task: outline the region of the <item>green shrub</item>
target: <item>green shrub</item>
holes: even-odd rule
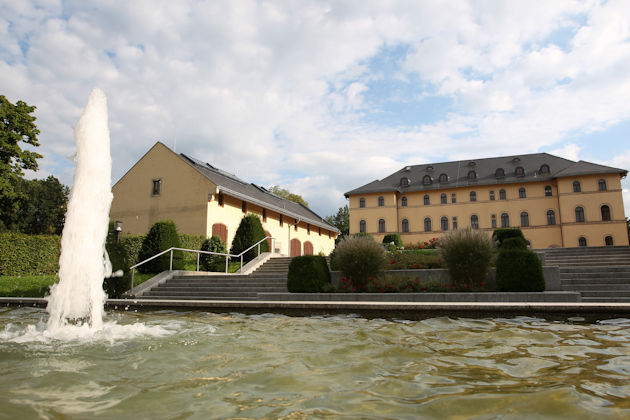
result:
[[[338,262],[337,253],[336,254],[337,249],[336,248],[330,253],[329,257],[330,263],[330,270],[335,271],[340,271],[341,269]]]
[[[510,238],[516,237],[521,238],[525,241],[525,238],[520,228],[500,228],[493,231],[492,240],[496,245],[499,249],[501,247],[504,240]]]
[[[335,259],[336,263],[343,273],[347,277],[353,282],[354,286],[360,289],[365,286],[369,278],[377,275],[382,268],[386,260],[386,254],[381,244],[378,244],[372,237],[360,236],[355,235],[344,239],[337,245],[335,253]]]
[[[504,239],[501,245],[500,251],[507,250],[527,250],[527,245],[525,239],[522,237],[509,237]]]
[[[386,234],[383,239],[382,243],[385,244],[389,244],[393,243],[398,248],[403,246],[403,243],[401,238],[399,234]]]
[[[542,269],[542,265],[537,255],[533,252],[529,250],[513,249],[501,249],[498,256],[496,269],[497,289],[504,292],[539,292],[545,290],[545,282]]]
[[[130,272],[125,272],[123,276],[115,277],[105,278],[103,282],[103,288],[108,297],[114,299],[120,298],[124,292],[130,289]]]
[[[200,254],[200,268],[202,271],[219,272],[225,272],[225,264],[226,258],[223,256],[204,254]],[[227,254],[227,249],[226,245],[218,235],[214,235],[210,238],[205,240],[201,246],[202,251],[221,253]]]
[[[434,269],[445,268],[445,264],[440,253],[436,250],[414,249],[410,250],[398,251],[392,252],[388,252],[387,256],[387,260],[383,268],[387,270],[426,269]]]
[[[206,239],[203,235],[189,235],[191,234],[180,233],[179,236],[180,240],[181,248],[195,250],[199,250]],[[189,253],[192,255],[196,255],[196,254]]]
[[[124,272],[128,271],[130,267],[136,264],[141,261],[143,261],[139,259],[140,252],[146,235],[128,235],[120,238],[120,251],[122,254],[123,263],[123,267],[117,268],[118,269],[123,269]]]
[[[314,293],[321,292],[328,289],[331,282],[330,274],[327,263],[324,257],[311,255],[294,257],[289,266],[287,285],[289,292],[296,293]]]
[[[365,237],[369,238],[374,239],[372,235],[366,232],[359,232],[352,235],[354,237]]]
[[[45,274],[49,275],[56,274],[59,269],[60,245],[60,236],[52,235],[29,235],[11,232],[9,233],[0,233],[0,275],[18,276],[21,275],[36,275]]]
[[[158,222],[153,225],[144,239],[138,258],[143,261],[162,252],[172,247],[181,247],[180,241],[177,232],[176,227],[173,221],[168,220]],[[138,269],[143,273],[159,273],[170,269],[170,253],[167,253],[142,265]],[[173,251],[173,270],[178,270],[183,269],[183,256],[181,251]]]
[[[450,277],[454,284],[460,285],[478,286],[484,281],[491,266],[493,258],[495,254],[495,249],[491,240],[484,232],[467,228],[449,232],[440,239],[441,253],[449,272]]]
[[[243,217],[235,234],[230,252],[232,255],[238,255],[253,245],[267,236],[264,231],[259,216],[253,214],[249,214]],[[243,261],[248,262],[257,257],[257,247],[255,247],[243,255]],[[260,253],[269,252],[269,246],[266,240],[260,244]]]

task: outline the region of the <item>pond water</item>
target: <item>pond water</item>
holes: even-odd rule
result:
[[[0,418],[102,419],[315,418],[437,418],[630,418],[630,319],[615,319],[589,324],[543,320],[538,318],[500,318],[472,319],[440,317],[417,321],[368,319],[356,316],[294,317],[273,314],[253,315],[166,311],[107,313],[103,332],[50,336],[44,332],[48,314],[41,308],[0,308]]]

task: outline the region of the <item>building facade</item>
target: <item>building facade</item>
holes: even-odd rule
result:
[[[535,248],[618,245],[629,245],[622,196],[621,179],[627,175],[627,171],[583,161],[575,162],[545,153],[525,155],[407,166],[381,180],[377,180],[346,193],[350,210],[350,233],[367,232],[380,241],[388,233],[399,233],[404,243],[422,243],[457,228],[470,227],[491,233],[494,229],[502,227],[520,227],[531,246]]]
[[[122,222],[122,234],[146,234],[154,223],[161,220],[174,220],[179,232],[208,237],[218,235],[230,247],[236,231],[243,216],[249,213],[258,214],[267,235],[276,238],[275,244],[276,252],[290,256],[315,254],[322,252],[327,255],[334,249],[338,230],[305,206],[274,195],[263,187],[248,183],[227,172],[183,154],[177,154],[159,141],[112,187],[113,197],[109,220]]]

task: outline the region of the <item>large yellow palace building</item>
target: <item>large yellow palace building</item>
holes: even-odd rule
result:
[[[179,232],[205,236],[217,235],[230,246],[242,217],[249,212],[259,215],[267,235],[276,238],[275,244],[276,252],[292,256],[322,253],[328,255],[334,248],[339,231],[307,207],[277,196],[264,188],[244,181],[234,175],[184,154],[177,154],[158,141],[113,187],[113,200],[110,213],[110,220],[122,223],[122,234],[146,234],[155,222],[168,219],[175,221]]]
[[[414,243],[427,241],[451,230],[468,226],[491,233],[497,227],[520,227],[532,248],[620,245],[629,245],[620,182],[627,174],[627,170],[614,168],[583,161],[576,162],[544,153],[408,166],[386,177],[345,193],[350,203],[350,233],[368,232],[380,241],[387,233],[399,233],[404,243]]]

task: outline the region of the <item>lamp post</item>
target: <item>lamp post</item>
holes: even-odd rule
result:
[[[122,231],[122,226],[123,222],[121,221],[116,221],[115,224],[115,233],[116,243],[119,244],[120,234]]]

